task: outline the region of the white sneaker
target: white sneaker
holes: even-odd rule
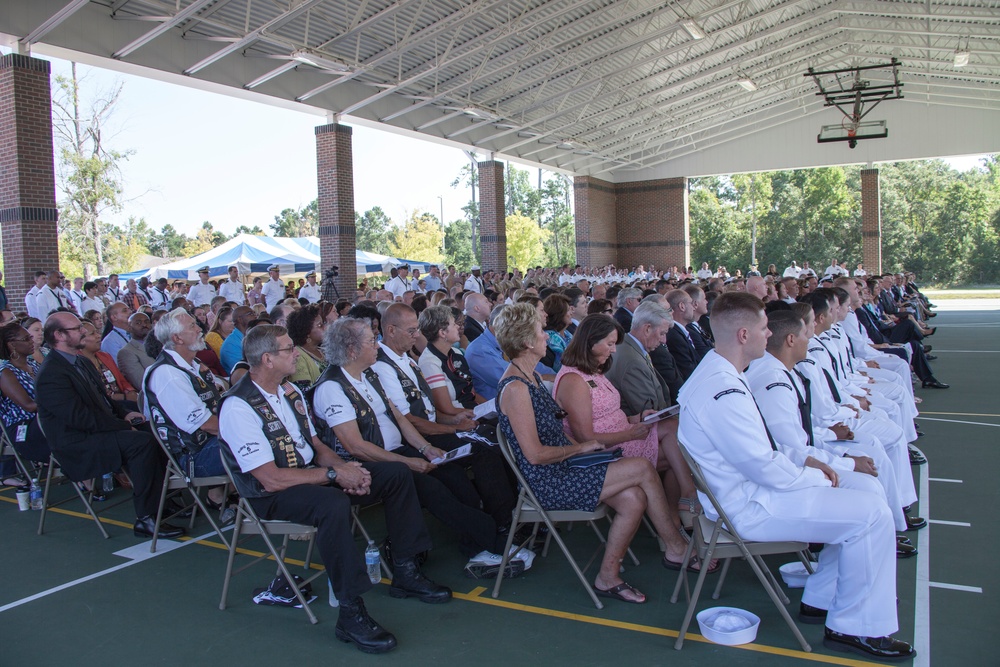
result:
[[[478,579],[494,579],[499,572],[502,556],[487,551],[483,551],[469,559],[465,567],[465,573],[467,577]],[[526,568],[524,561],[518,557],[509,559],[504,572],[504,578],[514,578],[523,573]]]
[[[510,551],[512,559],[521,560],[524,564],[524,570],[530,569],[536,556],[536,553],[526,548],[522,548],[515,553],[516,545],[512,545]]]

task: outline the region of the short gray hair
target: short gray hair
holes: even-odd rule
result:
[[[492,329],[496,319],[503,310],[509,306],[506,304],[500,304],[493,308],[489,316],[489,327]]]
[[[453,317],[451,308],[447,306],[438,305],[429,307],[423,310],[419,317],[419,327],[421,332],[430,344],[439,338],[441,330],[447,328]]]
[[[626,301],[630,298],[640,299],[642,292],[638,288],[630,287],[626,287],[619,291],[617,298],[617,307],[624,307]]]
[[[284,326],[269,324],[262,324],[254,327],[247,332],[242,344],[244,357],[251,368],[259,367],[264,354],[274,354],[278,348],[278,338],[288,333]]]
[[[335,366],[341,366],[353,360],[362,346],[362,341],[365,331],[371,331],[371,325],[368,319],[348,317],[341,317],[328,326],[324,334],[322,349],[328,363]]]
[[[154,334],[157,340],[167,349],[173,350],[175,345],[172,339],[173,335],[179,334],[185,329],[186,325],[181,323],[179,319],[181,315],[192,317],[184,308],[178,307],[161,316],[157,322],[154,329]]]
[[[641,303],[632,314],[632,329],[636,329],[647,324],[654,326],[658,326],[662,323],[667,323],[672,324],[673,320],[671,314],[663,305],[651,301]]]

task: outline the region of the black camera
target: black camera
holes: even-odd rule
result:
[[[339,266],[335,265],[329,269],[324,272],[324,275],[326,279],[332,278],[339,277]]]

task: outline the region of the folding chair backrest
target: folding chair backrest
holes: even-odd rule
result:
[[[168,469],[168,473],[174,471],[178,471],[186,478],[188,477],[185,470],[180,465],[174,454],[161,436],[155,424],[151,424],[151,430],[154,438],[157,443],[166,456],[169,464]]]
[[[697,490],[705,494],[709,499],[718,516],[722,519],[724,525],[727,531],[732,532],[732,523],[724,510],[709,486],[700,465],[693,457],[683,443],[678,442],[679,449],[688,465],[691,471],[694,482]]]

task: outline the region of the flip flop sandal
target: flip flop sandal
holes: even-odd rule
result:
[[[678,510],[689,512],[693,514],[700,514],[703,509],[697,498],[680,497],[678,501]]]
[[[671,570],[678,571],[682,569],[683,565],[682,563],[669,560],[665,553],[661,561],[664,567]],[[699,572],[700,568],[696,567],[701,562],[696,555],[692,555],[687,564],[686,570],[690,572]],[[714,566],[709,567],[707,573],[710,574],[717,572],[721,568],[721,564],[717,559]]]
[[[609,598],[632,604],[644,604],[646,601],[646,596],[625,581],[607,590],[600,589],[595,586],[591,586],[598,597]],[[630,599],[622,595],[622,592],[627,590],[643,599],[637,600]]]

